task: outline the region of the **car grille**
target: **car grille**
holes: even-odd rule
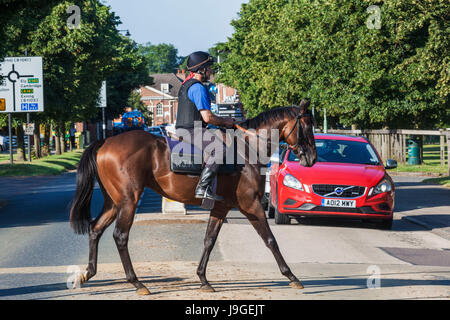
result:
[[[317,184],[313,184],[312,187],[313,191],[318,195],[325,197],[349,198],[354,198],[362,196],[365,192],[366,187],[360,186],[339,185]],[[343,191],[339,195],[337,191]]]

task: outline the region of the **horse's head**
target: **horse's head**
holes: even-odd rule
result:
[[[306,101],[303,99],[300,104],[298,115],[293,119],[288,120],[282,129],[281,137],[290,147],[298,157],[300,165],[309,167],[313,166],[317,159],[317,153],[316,149],[313,129],[314,125],[314,118],[312,114],[308,109],[311,100]]]

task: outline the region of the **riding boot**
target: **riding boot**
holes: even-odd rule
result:
[[[220,201],[224,200],[223,197],[216,195],[212,192],[212,183],[218,172],[219,167],[215,170],[211,169],[213,168],[205,167],[202,172],[197,186],[195,192],[195,197],[197,198],[212,199],[210,200]]]

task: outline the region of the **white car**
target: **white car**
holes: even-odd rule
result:
[[[7,149],[6,146],[5,141],[5,137],[0,135],[0,151],[3,151]]]

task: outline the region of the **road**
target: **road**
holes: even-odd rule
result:
[[[137,274],[154,294],[140,298],[125,280],[123,270],[112,236],[112,228],[108,229],[100,242],[98,275],[80,289],[69,290],[66,285],[72,274],[71,267],[84,269],[87,263],[88,245],[87,236],[77,236],[70,230],[68,222],[68,207],[75,188],[75,172],[53,177],[23,178],[2,178],[0,189],[0,299],[273,299],[450,299],[450,190],[438,186],[421,184],[422,177],[394,176],[397,191],[395,219],[392,231],[377,230],[372,224],[340,220],[317,220],[295,221],[289,226],[274,225],[273,220],[269,222],[283,254],[291,269],[303,282],[305,290],[289,289],[287,280],[280,273],[273,257],[251,226],[238,211],[230,213],[212,253],[207,275],[217,293],[202,293],[198,292],[199,282],[195,273],[202,249],[208,213],[190,206],[188,216],[162,216],[160,198],[147,188],[140,203],[130,237],[130,252]],[[101,209],[102,196],[97,186],[94,192],[92,211],[96,214]]]

